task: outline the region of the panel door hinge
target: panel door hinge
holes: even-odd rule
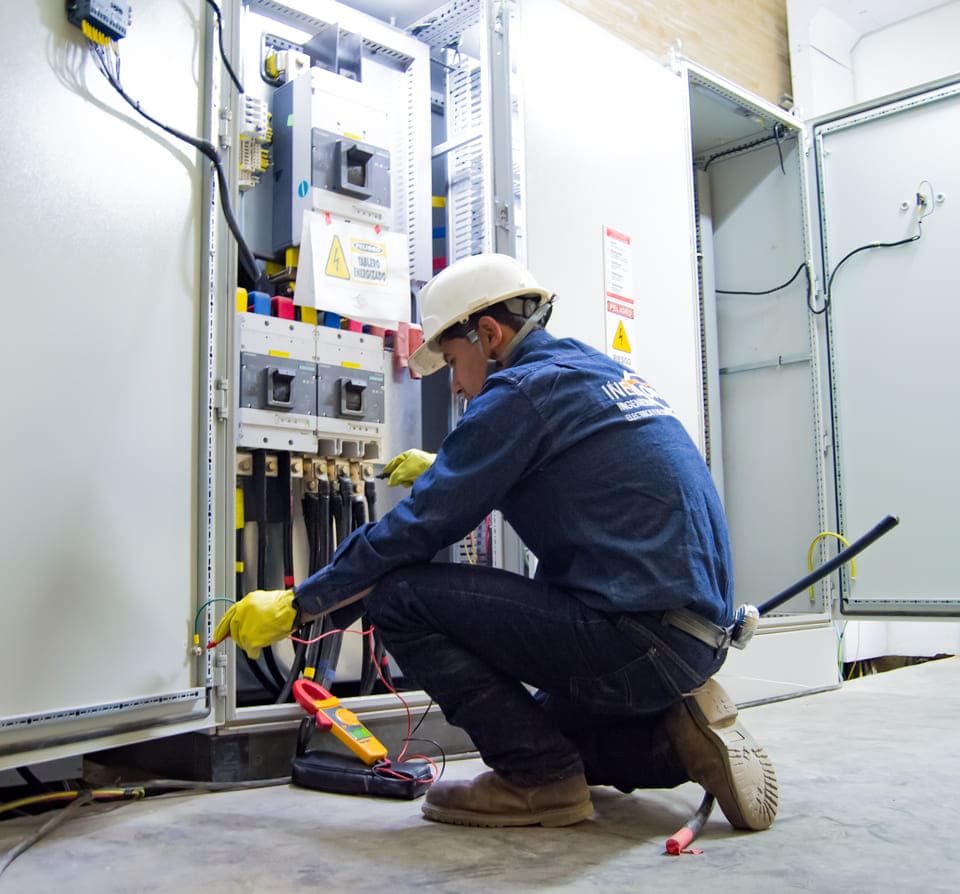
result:
[[[214,660],[214,665],[212,669],[212,683],[214,694],[217,698],[224,698],[228,695],[227,676],[227,655],[220,651]]]
[[[496,226],[508,232],[512,230],[511,219],[511,209],[508,204],[500,201],[495,201],[494,206],[494,215]]]
[[[215,380],[213,395],[213,407],[216,415],[217,421],[225,421],[229,419],[229,381],[225,378],[219,378]]]
[[[219,129],[219,137],[220,147],[224,149],[230,148],[232,144],[232,111],[228,108],[221,108],[219,115],[220,124]]]

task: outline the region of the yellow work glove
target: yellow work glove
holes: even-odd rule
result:
[[[213,639],[218,644],[229,636],[233,638],[238,648],[243,649],[252,660],[258,658],[263,647],[283,639],[291,633],[298,612],[292,605],[294,594],[292,589],[271,591],[263,590],[252,591],[239,601],[230,606],[216,626]]]
[[[396,456],[385,465],[381,477],[388,477],[388,486],[398,486],[411,487],[414,481],[433,464],[437,455],[418,449],[409,449]]]

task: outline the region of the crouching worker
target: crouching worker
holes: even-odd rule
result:
[[[435,699],[449,722],[467,731],[490,770],[470,782],[439,782],[427,792],[422,812],[431,820],[477,826],[568,825],[592,815],[590,785],[610,785],[620,789],[669,788],[693,779],[714,795],[734,827],[758,830],[770,826],[777,810],[777,784],[771,761],[738,720],[734,703],[712,677],[723,663],[733,614],[731,556],[723,510],[705,462],[669,406],[646,381],[580,341],[554,338],[543,329],[553,299],[523,266],[507,256],[487,254],[461,260],[438,274],[420,293],[425,342],[409,361],[424,376],[448,367],[454,392],[469,398],[468,410],[435,455],[405,455],[388,467],[400,483],[413,480],[411,494],[377,522],[360,527],[340,545],[331,563],[291,591],[255,591],[228,609],[214,637],[232,636],[240,648],[254,650],[289,634],[292,628],[329,611],[341,627],[367,612],[404,674]],[[465,537],[492,509],[499,509],[539,560],[535,579],[490,567],[430,563],[438,550]]]

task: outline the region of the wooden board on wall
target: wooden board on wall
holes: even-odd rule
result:
[[[665,58],[670,46],[679,38],[683,55],[773,103],[779,104],[781,96],[791,92],[790,65],[788,48],[786,2],[782,0],[687,0],[562,0],[568,5],[633,45],[660,59]]]

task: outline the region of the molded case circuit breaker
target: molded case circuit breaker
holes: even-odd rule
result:
[[[358,81],[315,67],[277,89],[273,102],[275,186],[273,213],[273,247],[276,252],[300,243],[304,211],[323,211],[360,224],[388,228],[392,225],[390,151],[392,137],[384,93]]]
[[[381,459],[386,415],[383,339],[375,335],[312,325],[251,313],[237,314],[237,342],[239,346],[239,388],[237,445],[244,448],[266,448],[372,460]]]
[[[380,82],[311,67],[277,89],[272,99],[274,181],[272,213],[272,250],[277,253],[298,245],[299,257],[294,302],[300,305],[393,329],[410,315],[409,245],[404,231],[406,171],[394,173],[390,166],[404,162],[402,115],[396,111],[396,90]]]

